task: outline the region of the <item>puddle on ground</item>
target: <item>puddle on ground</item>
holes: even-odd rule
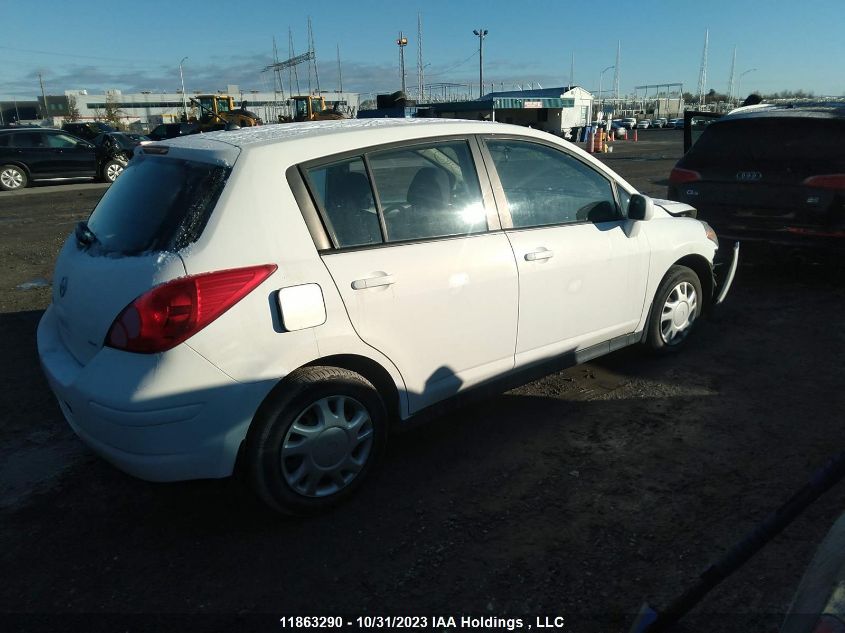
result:
[[[27,290],[50,287],[51,284],[49,280],[42,278],[38,278],[19,284],[16,288],[19,290]]]

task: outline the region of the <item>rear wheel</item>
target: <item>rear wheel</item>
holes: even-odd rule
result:
[[[274,510],[292,514],[307,514],[321,511],[350,496],[360,485],[383,450],[386,440],[386,412],[381,399],[371,383],[355,372],[332,367],[307,367],[294,372],[267,400],[256,415],[247,437],[245,455],[252,485],[263,501]]]
[[[120,175],[126,166],[126,162],[116,159],[111,159],[105,163],[103,167],[103,177],[106,182],[113,183]]]
[[[652,306],[647,329],[646,345],[655,352],[668,353],[676,351],[682,347],[695,327],[701,313],[703,297],[699,278],[692,269],[679,265],[674,265],[669,270],[657,290]]]
[[[3,165],[0,169],[0,190],[10,191],[25,188],[28,183],[28,177],[26,173],[22,168],[15,165]]]

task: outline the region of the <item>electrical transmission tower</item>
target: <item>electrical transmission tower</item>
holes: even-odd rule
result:
[[[704,106],[705,100],[707,73],[707,61],[709,41],[709,29],[706,29],[705,34],[705,38],[701,64],[699,76],[698,88],[699,104]]]
[[[734,96],[734,84],[735,74],[736,54],[737,50],[734,46],[733,56],[730,73],[728,91],[728,101],[732,103]]]
[[[320,92],[320,86],[315,53],[315,48],[311,17],[309,15],[307,20],[308,30],[308,52],[310,53],[309,76],[309,93],[311,93],[311,74],[312,66],[318,95]]]

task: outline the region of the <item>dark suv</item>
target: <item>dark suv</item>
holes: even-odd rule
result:
[[[88,180],[99,178],[111,182],[120,175],[127,162],[126,156],[97,146],[90,142],[72,135],[62,130],[42,128],[13,128],[0,131],[0,189],[8,191],[22,189],[34,181],[83,179]]]
[[[158,141],[198,133],[200,130],[198,124],[194,123],[170,123],[166,124],[161,124],[155,127],[148,135],[151,140]]]
[[[62,130],[68,132],[73,135],[86,140],[93,141],[95,137],[103,133],[116,132],[115,128],[105,123],[97,121],[89,121],[85,122],[67,122],[62,125]]]
[[[707,125],[700,136],[671,172],[668,193],[669,199],[687,203],[698,209],[698,217],[710,223],[720,236],[799,245],[832,246],[838,248],[845,246],[845,155],[841,149],[845,144],[845,106],[774,108],[728,115]]]

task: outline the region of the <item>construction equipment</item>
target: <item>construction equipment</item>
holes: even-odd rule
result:
[[[332,109],[327,109],[324,97],[311,95],[291,96],[292,107],[292,117],[279,116],[279,123],[293,122],[314,121],[337,120],[349,118],[348,116],[336,108]]]
[[[240,127],[252,127],[263,124],[261,119],[254,113],[247,110],[245,101],[240,108],[236,108],[234,97],[227,95],[200,95],[189,100],[200,109],[200,116],[194,119],[200,126],[200,131],[209,131],[217,129],[224,129],[228,126],[236,125]]]

